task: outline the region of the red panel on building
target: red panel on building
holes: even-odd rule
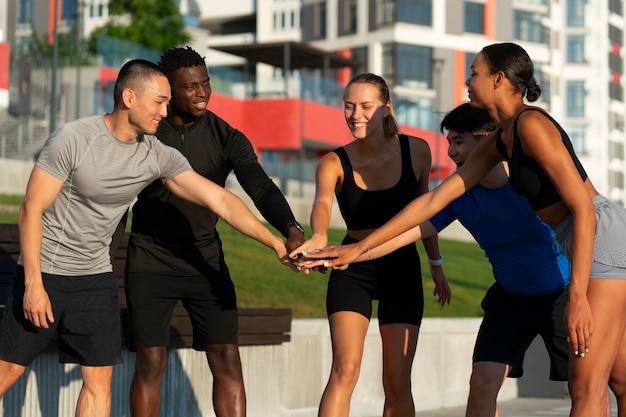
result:
[[[299,150],[302,145],[302,137],[310,147],[314,142],[316,150],[320,148],[319,157],[323,156],[326,152],[349,142],[353,139],[347,127],[342,108],[296,99],[260,99],[240,100],[220,94],[213,93],[209,103],[210,109],[248,137],[257,151],[264,150]],[[427,141],[431,149],[433,166],[438,166],[439,177],[444,177],[454,171],[454,165],[447,156],[447,142],[444,136],[439,133],[402,125],[401,129],[404,133],[422,138]]]
[[[0,89],[8,90],[9,86],[10,64],[10,44],[6,43],[0,43]]]

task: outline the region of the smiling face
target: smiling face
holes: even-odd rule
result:
[[[357,82],[350,85],[346,90],[344,94],[344,115],[348,126],[353,136],[358,139],[369,137],[375,134],[380,135],[384,135],[383,123],[384,119],[389,113],[391,103],[383,103],[380,99],[380,93],[377,87],[368,83],[361,83]]]
[[[155,134],[158,126],[162,119],[167,116],[167,105],[170,99],[170,86],[166,77],[159,75],[153,75],[147,83],[139,90],[134,90],[130,88],[125,89],[122,94],[126,104],[129,109],[129,122],[135,129],[137,135],[144,134]]]
[[[448,155],[456,164],[457,168],[462,166],[465,161],[469,156],[479,141],[479,137],[469,132],[459,132],[454,130],[450,130],[447,135],[448,145]]]
[[[487,104],[491,101],[495,87],[496,74],[492,73],[482,53],[477,54],[472,63],[470,77],[464,82],[468,88],[469,99],[472,107],[481,108],[485,108]]]
[[[170,80],[172,92],[172,98],[169,109],[170,115],[170,120],[175,124],[192,124],[205,114],[211,93],[210,81],[207,69],[205,65],[198,65],[194,66],[180,68],[170,74]]]

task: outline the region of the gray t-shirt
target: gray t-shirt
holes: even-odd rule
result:
[[[101,115],[76,120],[61,127],[48,139],[35,164],[52,175],[64,181],[61,191],[53,203],[43,214],[43,239],[41,253],[42,272],[67,276],[88,275],[112,271],[109,253],[109,246],[112,235],[119,221],[140,190],[157,178],[166,181],[191,168],[186,158],[177,150],[161,143],[155,136],[145,135],[134,143],[123,142],[114,137],[105,124],[104,119]]]

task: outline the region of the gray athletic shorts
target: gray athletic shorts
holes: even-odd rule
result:
[[[609,278],[626,279],[626,246],[624,240],[626,233],[626,208],[599,195],[592,198],[596,209],[596,227],[593,260],[590,273],[590,278]],[[571,262],[572,215],[570,214],[557,226],[555,231],[556,235],[555,239],[561,247],[562,252]]]

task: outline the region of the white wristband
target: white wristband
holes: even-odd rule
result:
[[[439,266],[443,265],[444,262],[444,258],[442,254],[439,259],[434,260],[430,259],[428,259],[428,262],[430,266]]]

